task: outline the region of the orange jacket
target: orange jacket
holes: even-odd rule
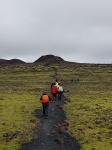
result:
[[[45,103],[49,102],[49,96],[47,95],[42,95],[42,98],[41,96],[42,103]]]

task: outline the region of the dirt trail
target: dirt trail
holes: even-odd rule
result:
[[[42,114],[42,109],[36,110],[35,109],[36,116],[39,120],[40,119],[41,124],[39,130],[37,134],[38,134],[38,138],[37,139],[33,139],[30,143],[26,143],[22,145],[22,150],[80,150],[80,146],[76,140],[67,133],[66,132],[68,123],[67,125],[66,118],[66,116],[62,108],[65,101],[65,97],[63,97],[62,101],[50,102],[49,111],[49,115],[48,119],[45,119]]]

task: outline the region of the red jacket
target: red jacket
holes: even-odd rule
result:
[[[51,89],[51,93],[54,94],[58,92],[58,89],[56,85],[53,85]]]

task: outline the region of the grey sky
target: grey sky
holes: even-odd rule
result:
[[[0,0],[0,58],[7,59],[17,58],[22,60],[26,62],[32,62],[39,58],[41,55],[51,54],[62,57],[64,60],[82,63],[112,63],[112,0]]]

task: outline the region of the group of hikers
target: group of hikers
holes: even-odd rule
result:
[[[51,97],[45,90],[43,93],[41,97],[40,98],[41,102],[42,101],[43,110],[43,114],[45,118],[48,118],[48,114],[49,102],[50,101],[56,102],[58,100],[62,100],[63,91],[64,91],[63,87],[60,82],[58,82],[57,78],[54,83],[51,84],[51,89],[50,87],[51,93]]]

